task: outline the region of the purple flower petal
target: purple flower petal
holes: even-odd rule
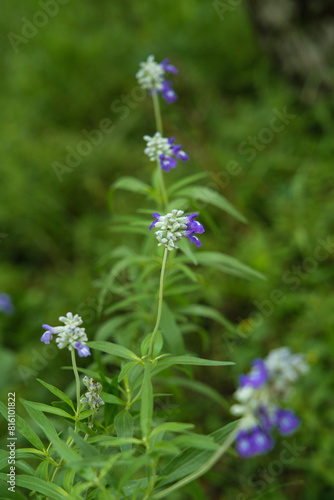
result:
[[[236,441],[236,450],[241,458],[248,458],[253,456],[257,453],[256,449],[255,444],[252,438],[252,433],[248,431],[244,430],[241,430],[237,436]]]
[[[276,422],[278,430],[282,435],[289,435],[293,433],[298,428],[300,424],[300,420],[298,416],[292,411],[288,409],[284,409],[278,408],[275,415],[276,417]]]
[[[11,296],[5,293],[1,293],[3,294],[0,294],[0,312],[2,312],[7,315],[9,315],[13,314],[15,309],[12,302]]]
[[[177,163],[175,159],[171,157],[167,157],[164,155],[160,155],[160,163],[161,167],[164,171],[169,172],[169,170],[175,168]]]
[[[86,357],[90,355],[91,355],[91,353],[89,347],[83,344],[80,343],[82,342],[76,342],[74,345],[74,346],[78,351],[78,352],[79,357]]]
[[[256,451],[257,454],[263,454],[269,451],[273,448],[273,440],[269,433],[266,432],[258,426],[253,429],[252,440],[253,438],[254,447]]]
[[[149,232],[152,229],[159,220],[160,216],[158,213],[152,213],[153,216],[156,220],[152,222],[152,223],[149,227]]]
[[[196,247],[201,247],[202,245],[201,241],[197,237],[193,235],[189,235],[188,237],[191,243],[195,243]]]
[[[50,344],[51,339],[52,341],[53,336],[51,332],[49,331],[45,331],[40,340],[46,344]]]
[[[175,74],[179,73],[178,72],[178,69],[174,66],[170,64],[169,63],[169,59],[167,58],[161,62],[161,65],[165,71]]]
[[[256,359],[253,363],[252,369],[248,375],[241,375],[240,379],[240,383],[241,387],[248,385],[252,386],[254,388],[258,388],[265,384],[268,378],[268,372],[265,363],[260,359]]]
[[[184,161],[188,161],[189,159],[189,157],[186,152],[185,152],[181,150],[182,151],[180,151],[176,153],[175,154],[175,155],[179,160]]]

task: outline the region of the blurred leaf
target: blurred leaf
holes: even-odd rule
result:
[[[226,273],[248,279],[252,279],[254,278],[264,280],[266,279],[263,274],[242,263],[238,260],[232,257],[219,252],[203,251],[204,252],[199,252],[197,257],[199,263],[205,266],[214,267],[214,268]]]
[[[16,414],[15,416],[16,422],[16,430],[24,437],[34,446],[39,450],[44,451],[44,446],[38,435],[35,433],[22,417]],[[3,416],[7,421],[8,418],[8,411],[4,404],[0,401],[0,411]]]
[[[61,390],[54,386],[45,382],[42,380],[37,378],[36,380],[40,382],[43,385],[52,393],[57,396],[63,401],[66,403],[75,411],[74,405],[70,398],[63,392]]]
[[[135,360],[140,361],[140,359],[133,352],[126,348],[120,345],[111,342],[101,341],[91,341],[86,344],[93,349],[96,349],[105,353],[110,354],[116,357],[119,357],[131,360]]]
[[[205,186],[190,186],[179,190],[175,194],[178,196],[185,196],[196,203],[197,201],[201,203],[201,208],[203,202],[214,206],[226,212],[231,215],[238,220],[245,223],[247,222],[247,219],[235,209],[233,205],[222,195],[217,191],[212,190],[212,189]]]
[[[194,427],[194,425],[192,424],[188,424],[176,422],[168,422],[161,424],[154,428],[149,436],[152,437],[162,432],[174,432],[179,433]]]
[[[133,438],[134,426],[133,418],[128,410],[123,410],[115,416],[114,424],[116,429],[117,437],[120,438]],[[121,440],[120,443],[121,451],[124,452],[130,450],[132,446],[132,441],[128,442],[127,441],[124,445]]]
[[[179,328],[175,320],[174,314],[165,301],[163,302],[161,319],[160,326],[162,332],[169,349],[171,351],[174,353],[179,354],[183,353],[185,350],[182,333]]]

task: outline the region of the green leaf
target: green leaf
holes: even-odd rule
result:
[[[198,469],[200,467],[212,456],[212,451],[200,450],[190,447],[182,452],[171,460],[160,472],[157,482],[159,487],[179,480]],[[227,437],[235,428],[238,422],[232,422],[219,429],[210,435],[217,444],[221,445]]]
[[[72,490],[75,477],[76,471],[70,468],[68,468],[65,473],[63,483],[63,488],[69,492]]]
[[[117,437],[120,438],[133,438],[134,426],[133,418],[128,410],[123,410],[115,416],[114,424],[116,429]],[[132,445],[130,441],[123,444],[120,444],[122,453],[131,449]]]
[[[138,365],[137,361],[129,361],[123,365],[118,377],[118,382],[120,383],[129,372],[132,368]]]
[[[0,470],[1,470],[8,465],[8,462],[9,452],[5,450],[0,450]]]
[[[2,483],[0,480],[0,499],[3,500],[7,500],[8,498],[8,485],[6,481],[8,480],[8,476],[6,480],[5,478]],[[10,500],[27,500],[27,496],[23,495],[20,491],[16,490],[15,492],[10,492]]]
[[[151,379],[150,367],[148,363],[146,363],[145,367],[143,383],[143,387],[141,399],[141,405],[140,420],[142,433],[143,437],[148,437],[150,433],[152,420],[153,410],[153,391]]]
[[[182,238],[178,243],[179,248],[188,259],[193,262],[194,265],[198,265],[198,262],[197,257],[193,250],[192,244],[185,238]]]
[[[119,357],[131,360],[132,361],[134,360],[141,361],[139,357],[136,356],[133,352],[126,348],[120,345],[109,342],[103,341],[91,341],[86,344],[93,349],[99,350],[105,353],[114,355],[115,357]]]
[[[129,318],[125,315],[121,315],[112,318],[102,325],[98,330],[95,336],[96,340],[104,340],[113,336],[116,330],[117,331],[118,330],[120,326],[129,321]]]
[[[107,403],[119,405],[126,405],[126,402],[115,396],[114,395],[103,392],[100,395],[104,402]]]
[[[234,362],[224,361],[220,361],[204,359],[188,355],[184,355],[180,356],[171,356],[167,358],[162,359],[159,364],[162,365],[166,365],[166,367],[174,365],[178,365],[209,366],[221,366],[234,365]]]
[[[195,426],[193,424],[189,424],[176,422],[168,422],[161,424],[154,428],[150,434],[150,438],[162,432],[176,432],[174,433],[183,432]]]
[[[39,410],[34,407],[34,403],[21,399],[22,403],[31,417],[36,423],[43,431],[49,440],[53,445],[60,457],[64,458],[65,462],[70,462],[76,460],[80,458],[75,451],[69,448],[66,443],[59,438],[56,430],[50,420],[45,416],[43,412]]]
[[[201,207],[203,207],[203,202],[209,204],[218,208],[224,211],[240,221],[246,223],[247,219],[241,214],[237,210],[226,198],[217,191],[205,186],[189,186],[180,190],[175,194],[178,196],[184,196],[196,203],[196,202],[200,202]]]
[[[208,174],[203,172],[199,172],[201,173],[192,174],[194,175],[184,177],[180,180],[174,183],[168,190],[168,194],[170,194],[174,193],[178,191],[185,186],[197,181],[201,179],[207,178]]]
[[[151,190],[151,187],[147,184],[140,180],[134,177],[129,176],[125,176],[120,178],[112,185],[113,190],[121,189],[137,193],[146,194]]]
[[[153,351],[153,355],[154,357],[158,356],[163,346],[164,340],[163,342],[163,337],[160,331],[158,329],[154,342]],[[141,344],[141,352],[142,356],[144,356],[148,354],[149,347],[152,334],[148,334],[144,339]]]
[[[264,280],[266,279],[263,274],[242,263],[236,259],[232,257],[219,252],[202,251],[198,253],[198,262],[205,266],[213,267],[223,272],[243,278],[248,279],[252,279],[254,278]]]
[[[198,316],[211,319],[217,322],[226,328],[226,330],[235,335],[238,335],[237,329],[234,325],[227,320],[221,313],[212,307],[204,305],[198,304],[192,304],[187,306],[183,307],[177,309],[177,312],[184,314],[190,314],[188,315]]]
[[[29,402],[29,405],[33,408],[42,412],[46,412],[49,413],[68,418],[75,420],[75,419],[74,415],[71,415],[62,409],[47,405],[42,403],[34,402]]]
[[[157,381],[160,381],[167,385],[184,387],[204,395],[219,404],[225,407],[225,408],[229,408],[229,403],[219,394],[220,393],[208,385],[198,381],[180,377],[169,377],[161,379],[157,378]]]
[[[44,450],[44,445],[39,437],[23,419],[18,415],[16,415],[16,430],[36,448],[42,451]],[[6,406],[0,401],[0,411],[4,418],[8,421],[8,411]]]
[[[47,482],[40,478],[27,475],[17,475],[15,481],[17,486],[21,487],[26,488],[32,491],[37,491],[37,492],[49,497],[53,500],[61,500],[65,497],[68,497],[68,493],[64,489],[57,485],[53,483]],[[1,475],[1,479],[7,479],[2,477],[4,475]]]
[[[86,457],[95,457],[99,455],[99,453],[95,447],[90,444],[76,432],[71,428],[68,428],[69,435],[70,435],[81,451],[83,456]]]
[[[183,434],[185,435],[175,437],[172,442],[178,446],[185,447],[189,447],[202,449],[209,450],[214,450],[218,449],[219,445],[213,440],[212,436],[208,436],[204,435],[191,433],[192,434]]]
[[[43,381],[43,380],[37,378],[37,382],[38,381],[43,385],[52,393],[58,397],[63,401],[66,403],[75,411],[75,408],[73,403],[69,397],[66,394],[56,387]]]
[[[35,474],[33,470],[33,475],[35,475],[41,479],[48,480],[48,471],[49,463],[46,459],[42,461],[37,468]]]
[[[162,311],[162,315],[160,325],[163,335],[168,346],[170,351],[176,354],[184,353],[185,350],[182,333],[175,320],[174,315],[170,309],[166,302],[163,302]]]

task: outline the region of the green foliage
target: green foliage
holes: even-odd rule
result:
[[[60,372],[59,365],[69,363],[65,352],[47,356],[39,341],[38,325],[52,321],[63,311],[74,310],[83,316],[90,339],[115,343],[143,357],[154,326],[160,257],[155,251],[154,234],[143,241],[152,215],[161,201],[156,178],[151,183],[151,166],[143,160],[141,136],[154,130],[149,99],[136,104],[124,120],[110,108],[110,103],[133,90],[135,67],[148,53],[155,52],[160,59],[168,55],[180,69],[176,89],[180,96],[176,109],[166,106],[167,128],[191,154],[191,177],[185,164],[168,175],[167,194],[188,211],[198,210],[206,228],[204,250],[196,251],[186,240],[180,243],[180,252],[168,263],[161,329],[164,346],[155,345],[154,357],[169,353],[174,357],[190,352],[192,356],[233,360],[238,367],[170,366],[160,372],[169,358],[161,358],[153,369],[153,391],[173,393],[171,408],[163,410],[156,401],[152,421],[177,420],[182,406],[184,421],[195,420],[200,433],[219,427],[228,414],[222,410],[234,388],[234,381],[248,363],[271,347],[289,344],[296,350],[307,350],[314,365],[307,406],[299,393],[295,401],[305,419],[297,439],[307,449],[276,478],[270,476],[264,494],[274,500],[297,496],[310,500],[327,497],[332,487],[333,412],[329,404],[333,382],[329,369],[333,347],[332,256],[316,261],[314,272],[305,270],[320,239],[326,240],[333,230],[331,98],[317,97],[310,107],[302,103],[260,53],[242,4],[227,14],[223,24],[213,6],[199,1],[175,3],[124,2],[69,3],[16,54],[7,39],[8,31],[20,33],[23,15],[31,20],[36,11],[36,3],[19,0],[14,10],[10,1],[3,0],[0,28],[4,41],[1,57],[2,80],[1,107],[2,166],[0,232],[9,235],[1,241],[0,290],[12,293],[17,311],[13,317],[1,317],[2,353],[2,391],[17,389],[19,396],[51,403],[50,395],[34,379],[39,377],[62,388],[73,405],[54,392],[66,406],[48,406],[51,427],[46,425],[41,407],[30,407],[30,416],[22,417],[22,407],[17,407],[16,425],[24,444],[35,448],[23,448],[16,456],[37,465],[41,480],[49,482],[68,441],[67,428],[75,422],[60,411],[73,416],[74,389],[68,371]],[[115,418],[124,410],[133,420],[139,455],[145,451],[140,439],[140,397],[128,411],[123,408],[137,396],[143,380],[143,369],[138,363],[113,352],[99,356],[95,351],[93,364],[86,371],[106,386],[105,407],[98,412],[94,426],[104,437],[116,439]],[[233,462],[228,457],[197,486],[183,494],[189,498],[212,498],[222,491],[227,500],[257,497],[256,486],[247,481],[250,476],[261,482],[258,463]],[[84,137],[80,131],[97,129],[102,118],[110,117],[117,128],[59,182],[51,165],[54,160],[64,162],[66,147],[75,148]],[[262,150],[255,149],[255,161],[237,151],[240,144],[269,125],[273,109],[286,107],[298,116]],[[80,476],[80,466],[69,466],[56,476],[56,485],[70,493],[69,498],[109,495],[92,480]],[[97,471],[111,485],[111,468],[119,478],[127,467],[120,451],[130,443],[113,441]],[[144,465],[124,487],[124,494],[131,498],[147,487]],[[153,444],[158,453],[165,447],[159,478],[166,462],[184,448],[171,440]],[[91,444],[95,437],[87,425],[92,412],[83,410],[78,428]],[[48,460],[40,459],[51,435],[56,440]],[[267,475],[270,461],[280,459],[274,454],[259,464]],[[22,487],[11,498],[27,498],[27,487]],[[270,296],[277,288],[284,295],[278,304]],[[230,175],[229,161],[238,163],[238,175]],[[305,483],[281,487],[293,478]],[[111,218],[104,203],[107,196],[113,213]],[[9,494],[1,480],[1,497]],[[116,378],[117,390],[106,385]],[[147,338],[142,353],[137,346]],[[249,226],[240,223],[247,216]],[[47,432],[39,432],[39,422]],[[94,277],[97,288],[90,287]],[[259,271],[268,277],[262,281]],[[81,454],[77,442],[74,451]]]

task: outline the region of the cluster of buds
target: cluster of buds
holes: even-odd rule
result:
[[[177,249],[179,247],[175,244],[184,237],[188,237],[191,243],[195,243],[197,248],[201,246],[200,239],[193,235],[195,233],[199,234],[205,231],[202,225],[194,219],[199,215],[196,213],[185,215],[183,211],[174,209],[172,212],[162,216],[157,213],[153,213],[153,216],[156,220],[150,225],[149,230],[153,227],[157,228],[156,237],[159,242],[158,246],[164,246],[169,250]]]
[[[59,319],[65,326],[57,326],[53,327],[47,324],[42,325],[45,331],[41,338],[41,341],[48,345],[53,338],[53,335],[57,335],[56,342],[59,349],[62,349],[66,347],[70,350],[74,348],[77,349],[79,357],[86,357],[91,355],[90,350],[86,343],[88,339],[84,328],[80,326],[83,322],[81,317],[76,314],[74,316],[70,311],[64,316],[60,316]]]
[[[85,396],[81,398],[80,402],[84,405],[88,405],[91,410],[98,410],[100,406],[104,405],[104,402],[100,396],[102,390],[102,386],[99,382],[95,382],[93,378],[90,378],[86,375],[83,379],[83,383],[89,391],[85,393]]]
[[[299,427],[300,419],[292,410],[280,407],[291,395],[293,385],[301,374],[307,373],[308,367],[303,354],[292,354],[288,347],[283,347],[271,351],[265,360],[257,359],[252,363],[252,369],[249,374],[240,376],[240,386],[235,394],[238,404],[231,406],[231,413],[241,418],[239,430],[236,441],[236,449],[241,457],[250,457],[268,452],[275,444],[271,433],[276,429],[280,435],[290,435]]]
[[[144,139],[147,143],[144,153],[149,157],[151,161],[159,161],[162,169],[167,172],[171,169],[176,168],[177,160],[186,161],[189,159],[188,155],[181,149],[181,145],[172,144],[176,141],[173,137],[169,138],[162,137],[162,135],[157,131],[153,137],[146,135],[145,134]]]
[[[169,59],[165,59],[160,63],[156,62],[154,56],[150,55],[145,62],[140,62],[140,68],[136,75],[138,82],[142,88],[148,90],[151,92],[163,93],[162,94],[167,103],[172,103],[176,101],[177,97],[176,92],[172,89],[172,85],[170,81],[165,79],[165,73],[177,74],[178,72],[177,68],[169,63]]]

